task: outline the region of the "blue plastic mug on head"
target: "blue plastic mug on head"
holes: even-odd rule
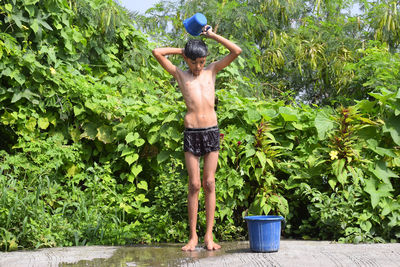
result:
[[[203,27],[207,25],[207,20],[205,16],[201,13],[197,13],[191,17],[184,20],[183,24],[187,32],[193,36],[199,36],[202,31]]]

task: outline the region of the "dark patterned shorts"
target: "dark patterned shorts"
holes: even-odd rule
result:
[[[218,126],[212,126],[214,127],[200,128],[185,128],[184,135],[184,152],[190,152],[196,156],[203,156],[208,153],[214,151],[218,151],[220,148],[220,134]]]

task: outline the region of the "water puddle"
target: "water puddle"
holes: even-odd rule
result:
[[[105,258],[99,258],[92,260],[83,260],[76,263],[62,263],[58,266],[69,267],[86,267],[90,266],[103,267],[116,266],[120,267],[125,266],[131,267],[154,266],[184,266],[193,265],[201,259],[212,257],[218,257],[230,252],[244,251],[248,249],[249,244],[246,242],[233,242],[229,243],[222,243],[222,249],[217,251],[208,251],[201,247],[197,247],[195,251],[189,252],[180,251],[182,244],[160,244],[156,246],[130,246],[117,248],[111,257]]]

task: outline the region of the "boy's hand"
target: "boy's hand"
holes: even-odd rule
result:
[[[210,25],[207,25],[203,27],[203,30],[200,35],[202,35],[206,37],[210,37],[213,33],[212,28]]]

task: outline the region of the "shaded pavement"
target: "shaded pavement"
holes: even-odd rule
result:
[[[281,240],[279,252],[270,253],[255,253],[250,250],[248,242],[229,242],[221,243],[222,249],[218,251],[208,251],[203,248],[199,247],[193,252],[184,252],[180,250],[181,244],[162,244],[150,246],[126,246],[122,247],[108,246],[96,246],[43,249],[32,251],[0,252],[0,267],[55,266],[73,266],[77,267],[86,266],[129,266],[227,266],[231,267],[238,266],[345,266],[393,266],[400,267],[400,243],[388,244],[340,244],[322,241]]]

